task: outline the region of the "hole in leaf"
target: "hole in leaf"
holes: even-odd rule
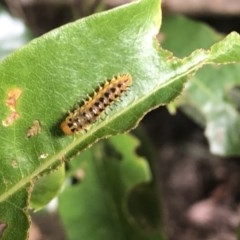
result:
[[[85,175],[85,171],[81,168],[80,168],[76,170],[72,178],[71,177],[72,183],[72,185],[78,184],[78,183],[82,182],[83,178],[84,180]]]

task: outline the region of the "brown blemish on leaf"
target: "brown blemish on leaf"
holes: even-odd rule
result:
[[[11,125],[18,119],[20,115],[19,114],[16,110],[17,101],[21,95],[22,94],[22,90],[18,88],[14,89],[13,89],[8,92],[8,97],[6,101],[5,102],[8,107],[9,107],[11,112],[10,113],[7,117],[7,118],[2,121],[3,126],[7,127]]]
[[[7,127],[13,124],[13,122],[17,120],[19,118],[19,114],[15,111],[13,112],[11,112],[8,117],[4,120],[2,122],[3,126]]]
[[[13,111],[16,111],[16,105],[17,101],[21,95],[22,94],[22,90],[18,88],[17,89],[13,89],[8,92],[8,97],[6,101],[6,105]]]
[[[41,126],[39,121],[38,120],[34,120],[32,126],[28,129],[27,133],[27,137],[29,138],[35,136],[40,133],[41,129]]]
[[[12,160],[11,164],[13,168],[17,168],[18,166],[18,164],[16,160]]]
[[[0,222],[0,239],[2,236],[4,231],[7,227],[7,224]]]

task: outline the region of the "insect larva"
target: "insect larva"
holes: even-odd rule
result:
[[[64,133],[68,135],[71,135],[87,128],[90,124],[94,123],[105,110],[109,106],[117,99],[122,95],[122,93],[126,91],[132,83],[132,78],[130,74],[124,74],[114,77],[108,81],[102,86],[100,86],[98,90],[94,92],[93,96],[84,101],[84,104],[76,109],[67,116],[65,120],[61,124],[61,128]]]

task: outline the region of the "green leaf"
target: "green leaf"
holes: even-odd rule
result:
[[[210,145],[211,152],[220,155],[239,155],[240,151],[239,147],[240,143],[240,134],[239,130],[240,122],[239,110],[235,100],[231,98],[234,88],[240,85],[239,75],[240,75],[239,65],[229,65],[225,66],[208,66],[200,70],[188,84],[183,96],[179,102],[185,112],[201,125],[206,127],[205,133]],[[164,43],[164,47],[168,48],[178,55],[187,54],[194,49],[201,47],[207,48],[222,37],[208,27],[201,23],[194,22],[183,18],[175,17],[164,20],[163,30],[166,39]],[[223,63],[235,62],[239,61],[239,35],[233,32],[222,41],[216,44],[211,47],[208,62]],[[184,39],[191,39],[191,41],[184,49],[182,46]],[[175,33],[181,40],[173,42],[167,40],[174,37]],[[174,32],[174,25],[180,32]]]
[[[147,162],[142,158],[136,155],[136,148],[139,143],[134,137],[127,135],[120,135],[111,138],[107,141],[103,142],[84,152],[70,163],[70,171],[74,176],[78,176],[79,182],[74,185],[69,187],[60,195],[59,202],[59,211],[69,240],[80,239],[93,240],[130,239],[128,240],[139,239],[162,239],[159,232],[147,232],[138,228],[128,210],[128,196],[132,188],[141,183],[150,181],[151,178]]]
[[[30,186],[29,185],[24,189],[22,189],[18,191],[7,199],[9,200],[4,202],[0,204],[0,238],[1,240],[20,239],[27,239],[28,234],[28,230],[30,223],[29,218],[27,212],[28,198],[29,190]]]
[[[147,90],[135,79],[148,79],[154,71],[149,71],[149,65],[139,71],[139,64],[145,64],[146,59],[153,58],[158,62],[158,53],[153,46],[154,36],[158,30],[161,18],[159,0],[149,1],[144,0],[104,13],[98,14],[62,27],[32,42],[2,61],[0,65],[0,89],[1,143],[0,152],[1,160],[0,181],[4,184],[0,184],[0,205],[4,206],[12,196],[22,189],[26,191],[26,186],[41,175],[51,171],[75,152],[81,150],[104,136],[124,131],[135,125],[138,119],[136,112],[132,112],[135,106],[127,107],[133,100],[137,102],[138,96],[134,92],[142,88],[138,95],[143,96]],[[66,137],[60,134],[59,123],[70,109],[79,101],[85,98],[107,79],[119,74],[130,72],[136,82],[134,91],[125,96],[124,100],[115,104],[87,133],[83,132],[76,136]],[[3,211],[0,217],[0,222],[10,217],[7,213],[11,212],[9,208],[8,212]],[[7,239],[24,239],[17,235],[13,238],[9,233],[11,229],[3,235]],[[147,106],[144,102],[138,111],[138,115],[142,115]],[[27,228],[24,222],[18,221],[19,227],[25,232]],[[34,199],[38,204],[43,201],[40,199]],[[155,84],[159,81],[155,72]],[[169,93],[165,99],[170,98]],[[152,102],[152,107],[156,104]]]
[[[238,33],[234,32],[233,32],[226,37],[225,40],[220,42],[216,44],[211,47],[211,56],[209,60],[209,62],[218,63],[225,63],[223,64],[234,62],[239,62],[239,50],[240,48],[239,37]]]
[[[183,59],[174,58],[171,53],[160,48],[157,43],[155,36],[160,28],[161,18],[160,0],[141,0],[110,11],[94,15],[59,28],[35,40],[5,59],[0,64],[0,110],[1,122],[0,126],[1,138],[0,152],[1,160],[0,181],[4,184],[0,185],[0,204],[5,204],[9,198],[43,174],[51,172],[68,159],[100,139],[108,136],[127,131],[136,126],[142,117],[150,110],[171,101],[180,94],[189,75],[194,73],[205,64],[222,61],[228,57],[230,61],[237,60],[239,36],[234,33],[217,45],[211,51],[197,50],[188,57]],[[60,130],[60,123],[69,110],[76,106],[78,102],[88,98],[99,85],[103,85],[107,78],[126,73],[132,74],[133,84],[124,96],[101,115],[97,122],[90,125],[88,130],[73,136],[64,136]],[[229,49],[228,45],[236,48],[235,50]],[[221,47],[225,54],[220,54]],[[0,221],[6,217],[2,214]],[[230,56],[234,51],[235,57]]]
[[[180,57],[184,57],[190,54],[198,48],[208,49],[213,44],[222,39],[222,36],[218,34],[212,29],[206,25],[186,18],[182,16],[172,16],[170,17],[165,17],[163,23],[161,30],[163,36],[163,40],[162,46],[167,49],[173,52],[176,56]]]
[[[31,194],[30,204],[32,209],[33,208],[35,211],[39,210],[45,206],[58,194],[62,187],[65,177],[65,165],[62,165],[61,167],[48,175],[46,175],[37,180],[37,181],[34,186],[34,188]]]

